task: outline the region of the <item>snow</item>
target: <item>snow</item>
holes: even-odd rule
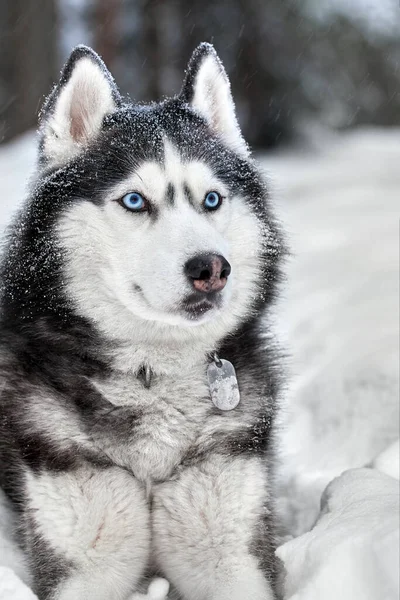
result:
[[[398,240],[400,173],[400,130],[365,130],[324,137],[313,151],[294,152],[265,159],[266,168],[273,173],[278,196],[280,213],[288,230],[293,256],[289,262],[283,302],[278,309],[280,331],[286,335],[292,357],[288,404],[284,409],[282,460],[284,473],[280,504],[283,515],[292,534],[297,535],[309,530],[318,517],[320,496],[328,483],[346,469],[361,467],[369,463],[399,437],[399,309]]]
[[[396,440],[374,460],[371,466],[388,475],[395,478],[399,478],[400,468],[400,441]]]
[[[264,168],[272,177],[280,216],[288,233],[293,254],[287,266],[287,282],[283,290],[283,299],[276,311],[276,327],[291,351],[289,384],[282,414],[281,476],[278,505],[290,537],[277,552],[287,566],[286,600],[342,599],[349,600],[391,600],[398,596],[398,502],[399,444],[398,237],[400,174],[400,130],[363,129],[343,134],[318,134],[309,146],[260,157]],[[1,228],[8,222],[10,215],[20,203],[35,159],[34,136],[30,134],[0,148],[0,178],[2,183]],[[0,587],[0,597],[5,600],[34,598],[22,582],[29,582],[21,554],[12,543],[12,522],[0,496]],[[146,597],[165,597],[166,583],[156,583]],[[324,506],[320,514],[321,494]]]
[[[169,583],[165,579],[161,578],[155,578],[150,584],[148,588],[147,594],[139,594],[141,593],[134,594],[130,600],[143,600],[147,599],[150,600],[166,600],[169,590]]]
[[[28,179],[32,174],[34,163],[36,158],[35,135],[31,133],[20,136],[17,140],[5,145],[0,145],[0,171],[1,193],[0,218],[0,231],[5,227],[14,211],[22,202],[26,194],[27,185]]]
[[[12,569],[4,566],[0,566],[0,598],[3,600],[37,600],[37,596],[25,585]]]
[[[322,515],[314,528],[309,532],[285,544],[278,549],[278,556],[284,561],[288,572],[285,589],[285,599],[290,600],[356,600],[397,600],[399,596],[398,569],[399,561],[399,481],[371,468],[348,470],[329,485],[325,493]]]
[[[15,588],[20,585],[21,589],[21,596],[20,600],[32,598],[25,591],[22,597],[22,592],[26,587],[22,582],[29,584],[29,574],[25,562],[23,554],[13,541],[14,523],[6,497],[0,489],[0,600],[10,600],[17,597],[12,595]]]

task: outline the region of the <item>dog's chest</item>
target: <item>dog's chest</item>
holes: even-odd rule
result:
[[[148,390],[137,377],[120,375],[101,382],[94,382],[108,408],[103,408],[101,416],[92,427],[93,440],[113,462],[127,468],[141,481],[167,479],[197,438],[212,408],[209,390],[204,369],[199,368],[176,377],[154,377]]]

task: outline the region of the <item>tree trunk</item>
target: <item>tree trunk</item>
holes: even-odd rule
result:
[[[57,76],[58,64],[58,40],[59,36],[56,4],[56,0],[0,0],[0,16],[4,30],[4,47],[8,50],[0,63],[0,79],[1,93],[0,116],[1,120],[0,141],[5,141],[36,126],[38,112],[44,97],[50,90]]]
[[[94,41],[95,45],[95,49],[103,59],[109,69],[113,70],[118,54],[118,42],[119,38],[118,23],[118,19],[121,9],[121,0],[96,0],[94,11],[95,36]]]
[[[142,18],[143,52],[146,61],[144,71],[146,75],[147,84],[146,91],[147,100],[155,100],[160,99],[163,91],[161,86],[163,61],[161,49],[159,30],[160,24],[160,14],[158,10],[158,4],[157,0],[145,0],[143,7]]]

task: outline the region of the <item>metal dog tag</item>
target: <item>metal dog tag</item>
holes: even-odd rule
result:
[[[236,408],[240,401],[240,396],[236,374],[234,367],[231,362],[223,359],[215,358],[215,361],[209,364],[207,371],[208,378],[212,402],[219,409],[223,411],[228,411]]]

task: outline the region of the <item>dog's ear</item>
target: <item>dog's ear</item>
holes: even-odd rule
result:
[[[121,102],[121,99],[113,78],[100,58],[92,49],[81,45],[74,49],[62,71],[60,80],[45,102],[40,115],[40,128],[41,138],[40,149],[42,162],[54,166],[60,166],[68,160],[83,150],[100,132],[104,116],[114,111]]]
[[[188,103],[203,116],[214,133],[221,137],[224,142],[229,148],[242,155],[249,156],[249,149],[242,136],[236,116],[235,107],[231,92],[230,83],[225,70],[213,46],[208,43],[202,43],[195,50],[189,62],[180,96],[182,100]]]

